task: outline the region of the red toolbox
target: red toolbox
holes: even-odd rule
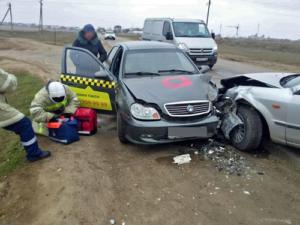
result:
[[[88,135],[92,135],[96,133],[97,131],[97,114],[95,110],[88,108],[78,108],[75,114],[76,115],[74,115],[78,122],[78,130],[79,134]]]

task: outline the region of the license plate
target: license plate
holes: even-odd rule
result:
[[[202,137],[207,137],[207,127],[170,127],[172,128],[168,128],[168,136],[170,139],[179,138],[185,138]]]
[[[197,63],[198,62],[201,62],[208,61],[208,58],[196,58]]]

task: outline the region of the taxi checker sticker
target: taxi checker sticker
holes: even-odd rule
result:
[[[81,107],[91,108],[95,109],[112,111],[112,107],[109,94],[105,92],[94,91],[91,87],[87,86],[89,87],[84,88],[86,89],[74,87],[70,87],[70,89],[76,93],[78,98],[80,102]]]

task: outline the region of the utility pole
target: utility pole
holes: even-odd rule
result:
[[[13,30],[13,21],[12,10],[11,3],[9,3],[9,8],[10,16],[10,20],[11,30]]]
[[[39,30],[42,31],[43,31],[43,0],[40,0],[39,4],[40,2],[40,11],[39,26]]]
[[[257,37],[259,36],[260,28],[260,24],[258,22],[257,31],[257,35],[256,33]]]
[[[10,14],[10,22],[11,30],[13,30],[13,21],[12,10],[11,3],[9,3],[8,6],[8,8],[0,24],[1,26],[3,24],[8,14],[9,12]]]
[[[210,10],[211,4],[211,0],[209,0],[208,5],[207,15],[206,24],[208,27],[209,20]]]
[[[226,26],[228,27],[236,29],[236,37],[240,37],[239,36],[240,25],[239,24],[236,26]]]

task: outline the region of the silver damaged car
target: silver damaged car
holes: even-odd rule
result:
[[[300,148],[300,74],[284,73],[258,73],[254,74],[245,74],[231,77],[221,80],[222,87],[223,98],[232,99],[236,106],[236,113],[242,122],[230,130],[228,137],[234,146],[239,149],[245,151],[255,150],[261,147],[264,139],[269,137],[273,142],[295,147]]]

